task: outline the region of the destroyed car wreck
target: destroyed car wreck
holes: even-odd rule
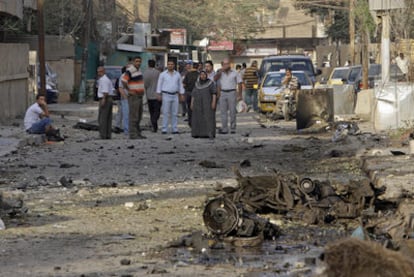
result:
[[[345,186],[332,184],[328,181],[320,181],[308,178],[303,178],[293,173],[282,173],[275,171],[273,175],[253,176],[242,176],[240,171],[236,170],[238,187],[225,187],[218,190],[215,196],[208,200],[204,209],[203,216],[204,224],[217,240],[229,241],[236,245],[247,246],[254,246],[264,239],[274,239],[281,233],[280,228],[256,214],[278,214],[289,220],[302,222],[306,224],[327,224],[340,220],[346,220],[359,219],[367,224],[374,235],[378,237],[379,233],[389,230],[397,229],[405,235],[399,233],[398,238],[407,238],[407,225],[413,224],[407,221],[404,226],[404,219],[398,218],[399,223],[389,228],[382,226],[380,230],[374,231],[374,227],[381,225],[378,221],[380,217],[382,203],[376,198],[384,192],[374,189],[368,179],[360,182],[351,181]]]

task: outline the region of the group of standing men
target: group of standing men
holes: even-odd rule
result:
[[[220,70],[214,71],[212,61],[207,61],[204,68],[194,63],[192,68],[187,71],[183,78],[175,68],[175,61],[168,61],[166,70],[162,72],[155,68],[155,60],[149,60],[147,68],[143,74],[140,70],[142,59],[136,56],[129,65],[123,68],[123,73],[119,80],[120,107],[123,118],[122,128],[124,132],[131,139],[145,139],[141,131],[140,124],[143,112],[143,98],[145,93],[147,97],[151,123],[153,132],[158,132],[158,121],[162,110],[163,117],[161,131],[163,135],[171,131],[172,134],[178,134],[178,114],[179,102],[185,103],[188,108],[188,123],[193,130],[192,137],[215,137],[215,111],[218,100],[221,114],[221,127],[219,134],[236,133],[236,106],[238,101],[242,99],[242,85],[244,81],[246,88],[246,96],[250,98],[256,111],[257,105],[257,92],[254,93],[253,83],[257,83],[257,62],[253,62],[251,68],[247,68],[243,79],[242,74],[231,68],[230,59],[224,59]],[[97,71],[99,78],[98,90],[99,106],[99,133],[101,139],[110,139],[112,130],[112,97],[114,93],[111,80],[106,76],[104,67],[99,67]],[[228,121],[230,116],[230,125]]]
[[[159,109],[160,105],[154,92],[155,88],[153,82],[144,82],[144,76],[140,70],[142,59],[139,57],[135,57],[130,64],[122,69],[122,74],[118,81],[118,89],[120,96],[120,106],[122,117],[122,122],[123,132],[131,139],[145,139],[146,137],[142,135],[140,124],[143,113],[143,98],[145,92],[147,97],[153,125],[153,130],[157,131],[157,123],[159,116]],[[106,76],[104,67],[100,66],[97,70],[99,79],[98,84],[99,114],[98,119],[100,139],[110,139],[112,131],[112,109],[113,103],[112,99],[115,94],[113,85],[111,80]],[[150,60],[148,64],[148,68],[145,73],[147,80],[158,80],[159,71],[155,69],[155,61]]]

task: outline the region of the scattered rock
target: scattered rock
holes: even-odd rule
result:
[[[112,239],[115,240],[132,240],[136,239],[136,236],[129,234],[120,234],[122,235],[113,236]]]
[[[240,162],[240,167],[244,168],[252,166],[251,165],[251,164],[250,160],[246,159]]]
[[[144,203],[141,203],[137,206],[136,211],[143,211],[148,209],[149,207],[147,203],[146,202],[142,202]]]
[[[345,155],[344,151],[335,149],[332,150],[325,154],[327,155],[324,156],[331,157],[341,157],[345,156]]]
[[[74,187],[74,185],[71,179],[69,177],[68,179],[64,176],[59,179],[59,184],[66,188],[70,188]]]
[[[190,265],[188,263],[181,261],[179,261],[173,266],[178,267],[187,267]]]
[[[60,166],[60,168],[68,168],[75,167],[79,167],[79,166],[72,164],[66,163],[62,163]]]
[[[316,258],[314,257],[305,257],[304,262],[306,263],[304,264],[308,266],[312,266],[316,265]]]
[[[264,147],[264,144],[256,144],[251,147],[253,148],[260,148]]]
[[[127,202],[124,204],[125,208],[133,208],[134,207],[134,203],[132,202]]]
[[[165,152],[160,152],[157,154],[162,155],[168,155],[175,154],[175,151],[163,151]]]
[[[0,192],[0,211],[10,215],[11,216],[18,214],[26,213],[28,209],[24,205],[23,199],[24,195],[22,192]]]
[[[199,165],[206,168],[224,168],[224,166],[220,165],[219,166],[216,162],[212,161],[204,160],[200,162],[199,161]]]
[[[37,180],[39,186],[44,186],[48,185],[48,182],[46,177],[41,175],[42,176],[38,176],[36,179],[36,182]]]
[[[157,267],[155,267],[147,273],[152,274],[165,274],[169,272],[166,269]]]
[[[131,264],[131,260],[129,259],[122,259],[120,262],[120,264],[125,266],[126,265],[130,265]]]
[[[395,156],[399,156],[406,155],[406,153],[401,151],[395,150],[390,150],[391,154]]]
[[[282,151],[285,152],[303,152],[307,149],[304,147],[300,147],[302,146],[292,144],[288,144],[288,145],[283,146]]]

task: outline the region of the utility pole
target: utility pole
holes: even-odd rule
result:
[[[139,18],[139,11],[138,0],[135,0],[134,3],[133,9],[134,13],[134,22],[137,22]]]
[[[390,18],[389,11],[383,11],[381,18],[382,20],[382,32],[381,49],[381,53],[382,75],[382,82],[386,84],[389,80],[390,57]]]
[[[91,11],[92,5],[91,0],[83,0],[83,12],[85,16],[83,26],[82,46],[83,48],[82,58],[81,73],[81,82],[79,87],[78,102],[83,104],[86,100],[86,74],[87,68],[88,52],[88,48],[90,35],[90,31]]]
[[[43,10],[44,0],[38,0],[37,3],[37,7],[38,29],[38,44],[40,76],[40,94],[42,95],[46,95],[46,76],[45,55],[45,42],[44,21]]]
[[[351,58],[351,61],[352,65],[355,65],[355,20],[355,10],[354,12],[355,4],[355,0],[350,0],[349,13],[349,33],[350,41],[349,50]]]

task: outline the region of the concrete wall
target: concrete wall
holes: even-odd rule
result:
[[[73,38],[69,36],[63,37],[47,35],[45,38],[45,58],[47,62],[54,60],[69,59],[75,57],[75,48]],[[30,46],[30,50],[38,51],[38,36],[32,35],[19,35],[7,34],[5,37],[5,41],[12,43],[28,43]]]
[[[9,0],[4,0],[0,1],[0,12],[9,14],[10,15],[18,17],[21,19],[23,18],[23,1]]]
[[[0,100],[0,123],[4,124],[17,117],[23,117],[26,110],[29,104],[28,79],[29,75],[28,71],[29,65],[29,46],[26,44],[0,44],[0,60],[2,61],[2,65],[0,68]]]
[[[75,63],[73,59],[61,59],[63,60],[55,61],[48,61],[48,63],[53,70],[57,73],[58,77],[58,86],[59,92],[66,92],[71,93],[75,84]]]
[[[58,75],[58,88],[60,92],[72,92],[75,82],[75,68],[74,64],[75,52],[74,40],[69,36],[61,38],[58,36],[45,36],[45,57],[46,61]],[[38,37],[31,35],[7,35],[5,38],[6,41],[14,43],[27,43],[32,51],[38,51]]]

